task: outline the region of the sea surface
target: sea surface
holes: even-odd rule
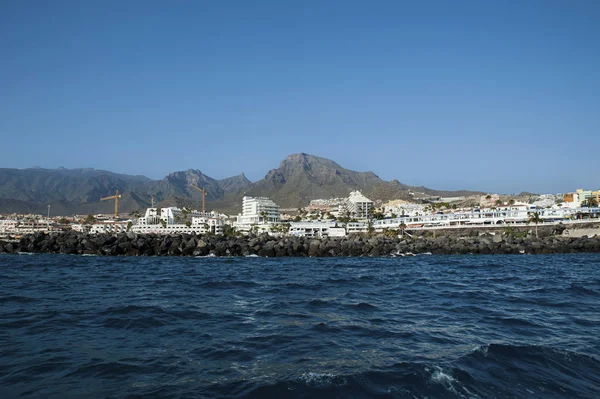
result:
[[[600,398],[600,254],[574,254],[570,255],[470,256],[424,256],[388,258],[215,258],[91,257],[64,255],[0,255],[0,398],[489,398]]]

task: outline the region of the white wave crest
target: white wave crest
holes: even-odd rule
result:
[[[346,380],[342,377],[338,377],[332,374],[325,373],[305,372],[298,378],[303,382],[308,385],[312,387],[340,386],[346,384]]]

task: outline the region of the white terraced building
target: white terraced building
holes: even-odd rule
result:
[[[342,237],[346,236],[346,230],[341,223],[339,224],[334,221],[322,221],[320,222],[294,222],[290,223],[290,227],[289,234],[293,236],[302,237]]]
[[[561,221],[566,222],[577,216],[588,218],[599,218],[600,214],[600,208],[585,208],[573,209],[567,208],[545,209],[536,209],[535,206],[525,204],[523,205],[506,206],[503,210],[479,210],[471,212],[465,212],[402,217],[390,219],[377,220],[373,222],[373,227],[377,233],[386,228],[393,229],[397,229],[403,227],[409,228],[422,227],[449,227],[472,226],[491,226],[517,224],[526,225],[532,213],[537,213],[542,222],[556,222]],[[348,232],[351,232],[352,223],[348,223],[347,228]]]
[[[201,212],[193,210],[185,211],[176,207],[160,208],[160,217],[158,214],[158,208],[148,208],[144,217],[140,217],[131,228],[131,232],[140,233],[171,234],[179,234],[183,233],[190,234],[194,233],[199,234],[213,233],[218,235],[223,234],[224,217],[215,213]]]
[[[346,202],[346,207],[351,217],[354,217],[358,219],[367,219],[374,208],[374,202],[367,198],[359,191],[352,191]]]
[[[89,234],[110,234],[126,232],[128,226],[128,222],[111,222],[105,221],[107,222],[97,223],[92,225]]]
[[[241,231],[248,231],[254,225],[266,225],[278,223],[280,222],[280,207],[270,199],[265,197],[256,197],[244,196],[242,202],[242,213],[237,216],[236,222],[234,222],[234,227]]]
[[[39,220],[28,220],[30,221],[22,220],[0,220],[0,236],[11,235],[20,235],[33,233],[43,231],[50,231],[54,225],[54,222]]]

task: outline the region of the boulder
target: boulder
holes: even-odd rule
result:
[[[308,252],[308,256],[314,257],[315,256],[320,256],[320,240],[318,240],[314,239],[309,242]]]

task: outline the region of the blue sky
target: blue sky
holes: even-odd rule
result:
[[[160,178],[172,171],[196,168],[217,179],[244,172],[252,180],[258,180],[290,153],[304,152],[329,158],[350,169],[374,172],[383,178],[441,189],[469,189],[496,192],[564,192],[580,187],[599,189],[600,102],[600,1],[557,1],[311,1],[35,1],[21,0],[0,2],[0,133],[3,148],[0,167],[90,167]]]

